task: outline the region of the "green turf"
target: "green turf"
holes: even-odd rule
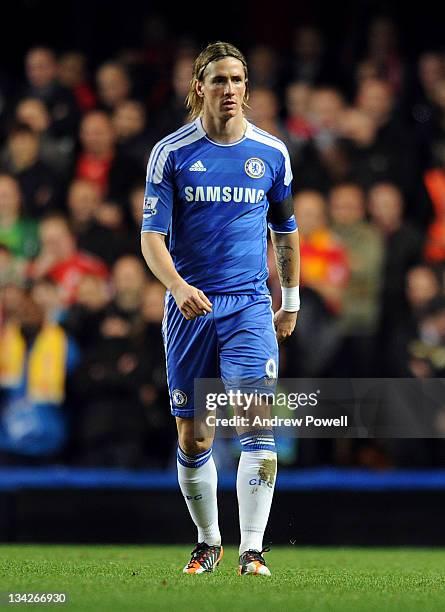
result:
[[[57,546],[0,545],[0,591],[4,600],[5,592],[67,592],[69,603],[50,607],[54,609],[105,612],[131,610],[208,611],[217,610],[236,611],[240,610],[321,611],[416,611],[445,610],[445,550],[411,549],[353,549],[275,548],[267,555],[273,578],[236,576],[237,554],[235,548],[227,548],[223,561],[216,573],[197,576],[182,575],[179,570],[188,559],[189,549],[184,547],[122,546]],[[33,604],[25,608],[48,608],[49,606]],[[0,606],[0,611],[8,608],[25,606]]]

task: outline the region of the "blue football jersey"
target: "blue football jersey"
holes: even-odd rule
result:
[[[266,292],[267,268],[267,212],[269,207],[286,199],[291,193],[292,172],[288,151],[281,141],[248,122],[246,132],[241,140],[228,144],[216,143],[208,138],[199,118],[158,142],[152,151],[148,162],[142,228],[142,232],[155,232],[169,234],[169,248],[176,270],[187,282],[209,294],[245,294]],[[296,225],[293,216],[284,231],[295,231]]]

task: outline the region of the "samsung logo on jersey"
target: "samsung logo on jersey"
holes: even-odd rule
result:
[[[186,202],[229,202],[242,203],[240,202],[255,204],[260,202],[264,198],[265,192],[261,189],[238,187],[225,186],[221,187],[217,186],[199,186],[195,188],[192,186],[186,186],[184,189]]]

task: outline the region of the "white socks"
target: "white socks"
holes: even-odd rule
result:
[[[218,523],[217,492],[217,473],[211,448],[195,456],[188,456],[178,446],[177,457],[178,481],[191,516],[198,529],[198,542],[204,542],[209,545],[221,545],[221,538]]]
[[[272,430],[260,430],[246,433],[240,436],[242,447],[237,476],[237,490],[241,539],[239,550],[240,554],[250,549],[262,550],[264,532],[268,521],[274,491],[277,468],[277,458]],[[198,530],[198,542],[204,542],[209,545],[221,545],[221,538],[218,523],[217,492],[217,473],[211,448],[195,456],[188,456],[178,446],[177,463],[179,484],[191,516]]]
[[[240,458],[237,477],[237,489],[241,538],[239,550],[240,554],[250,549],[262,550],[264,532],[268,521],[274,490],[277,468],[277,456],[275,450],[273,432],[268,430],[249,432],[240,436],[240,440],[243,448]]]

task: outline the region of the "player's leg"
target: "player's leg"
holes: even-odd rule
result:
[[[225,384],[231,386],[235,378],[244,390],[252,392],[256,389],[263,393],[274,393],[278,364],[278,350],[269,296],[229,296],[227,302],[227,316],[217,320],[217,328],[220,341],[221,371]],[[263,538],[269,516],[274,491],[277,467],[277,459],[273,433],[272,429],[252,425],[255,416],[267,417],[269,413],[268,405],[263,403],[248,410],[251,424],[238,430],[242,447],[237,476],[237,489],[241,537],[240,548],[240,573],[249,573],[271,575],[262,557],[263,547]]]
[[[221,539],[218,523],[217,494],[217,474],[212,455],[213,432],[208,427],[204,433],[195,430],[194,378],[214,377],[216,373],[216,335],[212,317],[201,317],[188,322],[181,314],[171,296],[166,298],[166,312],[163,324],[163,332],[166,352],[167,372],[172,414],[176,417],[178,435],[177,464],[179,485],[192,519],[198,529],[198,544],[192,554],[191,562],[183,569],[187,573],[200,573],[214,570],[222,555]]]
[[[191,560],[184,568],[184,573],[201,573],[211,571],[217,566],[222,556],[223,552],[218,521],[217,494],[217,472],[212,453],[213,435],[209,436],[209,431],[205,431],[206,436],[197,434],[194,419],[176,417],[178,433],[178,451],[177,458],[178,480],[191,517],[197,528],[198,533],[197,540],[198,544],[192,552]]]
[[[263,549],[263,538],[269,517],[274,491],[277,469],[277,459],[273,433],[272,429],[259,429],[252,426],[248,431],[244,430],[239,434],[242,446],[237,475],[237,492],[239,508],[240,531],[241,537],[239,551],[240,555],[239,574],[249,573],[271,575],[262,555],[267,549]]]
[[[195,438],[194,418],[187,419],[176,417],[178,433],[177,466],[179,484],[190,514],[198,530],[197,542],[210,545],[221,545],[221,538],[218,523],[217,496],[217,471],[212,455],[213,437],[205,437]]]

